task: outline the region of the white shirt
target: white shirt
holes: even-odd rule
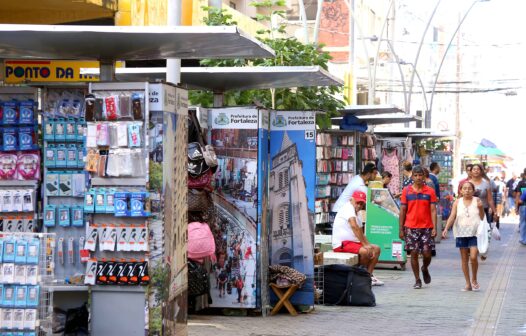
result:
[[[363,179],[360,175],[356,175],[351,179],[349,183],[340,195],[338,199],[335,203],[332,210],[334,212],[338,212],[344,204],[348,203],[354,192],[357,190],[361,191],[367,194],[367,187]]]
[[[349,220],[351,218],[355,218],[356,222],[361,229],[364,225],[356,214],[354,206],[348,200],[341,208],[336,215],[333,225],[332,236],[332,244],[333,248],[339,247],[343,241],[349,241],[360,242],[352,230]]]

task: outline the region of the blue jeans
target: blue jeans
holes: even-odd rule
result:
[[[526,206],[520,206],[519,209],[520,217],[519,228],[520,232],[520,236],[519,240],[522,244],[526,244]]]
[[[515,205],[515,199],[512,197],[508,197],[508,206],[510,210],[514,209]]]

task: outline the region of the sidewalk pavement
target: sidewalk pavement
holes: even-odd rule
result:
[[[459,252],[454,245],[454,240],[451,236],[437,245],[437,256],[433,260],[430,267],[432,283],[417,291],[412,288],[414,281],[409,262],[406,271],[390,269],[375,270],[375,275],[386,284],[381,287],[373,287],[376,296],[377,306],[372,308],[366,307],[350,307],[316,306],[313,312],[294,317],[283,314],[272,317],[236,317],[193,315],[189,317],[188,326],[190,336],[290,336],[294,335],[309,336],[339,336],[343,334],[400,335],[412,334],[422,335],[526,335],[526,247],[518,244],[517,224],[501,224],[502,241],[491,241],[488,260],[479,262],[479,282],[481,286],[481,292],[462,292],[465,283],[461,269]]]

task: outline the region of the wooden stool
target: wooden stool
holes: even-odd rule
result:
[[[277,314],[284,305],[290,314],[294,316],[298,315],[294,307],[289,300],[299,287],[296,285],[279,286],[271,282],[270,286],[279,299],[279,302],[275,305],[270,314],[272,316]]]

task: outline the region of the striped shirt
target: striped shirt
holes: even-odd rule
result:
[[[404,226],[408,228],[434,228],[431,216],[431,206],[435,206],[437,202],[437,198],[434,189],[424,184],[419,192],[415,191],[413,185],[409,186],[404,188],[402,192],[401,200],[401,204],[407,206],[407,211]]]

